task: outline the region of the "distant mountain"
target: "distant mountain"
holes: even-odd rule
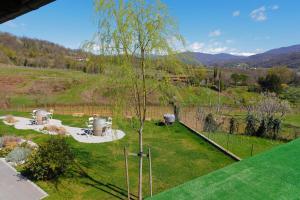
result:
[[[265,54],[270,54],[274,55],[283,54],[296,53],[300,53],[300,45],[292,45],[294,46],[283,47],[275,49],[270,50],[264,53]]]
[[[241,61],[252,67],[269,67],[283,65],[293,68],[299,68],[300,66],[300,45],[294,45],[292,46],[279,48],[270,50],[264,53],[254,55],[247,58]],[[237,61],[235,64],[239,64]]]
[[[201,64],[206,65],[212,65],[224,63],[231,61],[240,60],[247,57],[241,56],[237,56],[229,54],[224,53],[216,54],[211,54],[196,52],[183,52],[185,53],[181,53],[180,56],[184,61],[188,62]]]
[[[284,65],[293,68],[300,68],[300,45],[294,45],[292,46],[279,48],[270,50],[263,53],[251,56],[245,57],[247,56],[237,56],[229,54],[207,54],[203,53],[189,52],[183,53],[183,55],[188,56],[195,62],[203,64],[209,66],[232,67],[240,66],[257,67],[261,67],[268,68],[268,67]]]

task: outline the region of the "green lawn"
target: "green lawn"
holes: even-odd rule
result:
[[[251,200],[294,199],[299,199],[300,195],[300,181],[299,183],[300,175],[300,139],[280,146],[271,150],[248,159],[246,159],[232,165],[216,171],[207,175],[193,180],[172,189],[164,192],[153,197],[152,200],[167,200],[171,199],[182,200],[198,199],[223,200],[241,200]]]
[[[76,141],[70,137],[67,140],[75,154],[78,165],[71,168],[65,175],[54,181],[38,181],[37,184],[43,188],[50,195],[47,199],[125,199],[126,195],[124,173],[124,165],[123,148],[126,144],[132,152],[137,152],[137,133],[133,130],[134,123],[127,121],[119,120],[115,120],[114,125],[126,132],[126,138],[115,142],[100,144],[84,144]],[[153,173],[154,193],[158,193],[183,183],[197,177],[204,175],[233,163],[234,161],[200,138],[193,134],[187,129],[179,124],[169,127],[159,126],[152,122],[147,122],[145,127],[144,138],[145,147],[151,146],[153,158]],[[0,126],[0,134],[19,135],[25,138],[30,138],[39,143],[45,141],[49,136],[36,132],[30,131],[21,131],[5,125],[1,121]],[[130,158],[130,172],[131,190],[133,194],[137,194],[137,173],[138,163],[136,158]],[[77,118],[62,115],[54,117],[63,120],[64,124],[78,126],[82,126],[87,118]],[[145,160],[144,168],[145,172],[144,182],[144,192],[145,196],[149,195],[148,190],[147,161]],[[15,115],[24,115],[24,113],[12,113]]]
[[[223,132],[209,133],[204,132],[203,134],[209,138],[230,151],[241,158],[244,159],[260,153],[263,152],[283,143],[282,141],[272,140],[264,138],[255,137],[235,134],[233,135],[226,133]]]

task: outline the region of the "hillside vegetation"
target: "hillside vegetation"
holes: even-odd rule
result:
[[[77,71],[53,69],[44,69],[24,67],[17,67],[0,64],[0,81],[1,107],[18,106],[26,105],[27,106],[49,104],[73,105],[84,104],[111,104],[111,99],[107,96],[107,92],[111,90],[111,83],[106,74],[89,74]],[[209,88],[202,86],[175,85],[180,101],[185,105],[215,105],[218,101],[218,92]],[[254,101],[260,96],[258,93],[248,92],[240,87],[231,88],[227,91],[221,93],[222,104],[233,105],[238,101],[243,99],[246,101]],[[154,105],[162,103],[160,99],[159,91],[155,91],[151,94],[149,103]]]
[[[69,49],[54,43],[42,40],[28,38],[26,37],[17,37],[8,33],[4,33],[0,32],[0,63],[9,64],[19,66],[27,66],[45,68],[49,68],[72,69],[86,71],[88,66],[87,58],[92,56],[80,50]]]

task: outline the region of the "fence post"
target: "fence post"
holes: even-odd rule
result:
[[[129,176],[128,163],[128,153],[126,147],[124,147],[125,164],[126,176],[127,192],[128,200],[130,200],[130,187],[129,182],[130,184],[129,180]]]
[[[253,145],[252,143],[251,150],[251,158],[253,155],[254,143]]]
[[[152,184],[152,167],[151,152],[150,148],[149,146],[148,152],[149,166],[149,177],[150,191],[150,195],[152,198],[153,193]]]
[[[230,134],[228,132],[227,135],[228,133],[227,140],[227,149],[229,152],[229,138]]]

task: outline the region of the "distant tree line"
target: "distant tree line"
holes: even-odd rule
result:
[[[24,37],[17,37],[12,35],[8,33],[0,33],[0,63],[10,64],[18,66],[34,67],[43,68],[49,68],[68,69],[77,70],[89,73],[100,73],[103,71],[103,67],[107,61],[100,56],[97,56],[90,53],[85,52],[81,50],[77,50],[69,49],[59,45],[46,41],[36,39],[32,39]]]

